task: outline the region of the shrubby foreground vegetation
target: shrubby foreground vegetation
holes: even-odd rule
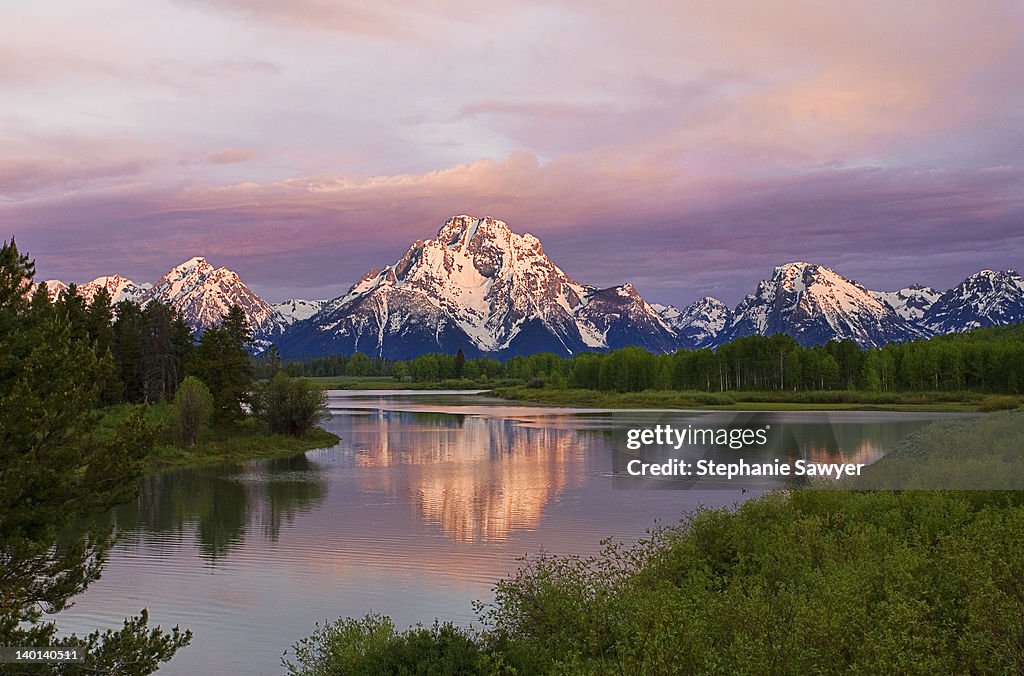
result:
[[[517,573],[496,585],[494,602],[477,606],[483,631],[438,624],[398,632],[387,618],[344,619],[325,626],[293,648],[285,663],[290,674],[668,674],[951,673],[1006,674],[1024,670],[1024,545],[1024,496],[1019,492],[914,491],[856,492],[806,489],[754,499],[733,510],[701,510],[631,546],[607,541],[601,554],[591,557],[539,555],[526,559]],[[990,439],[1003,439],[998,455],[1024,456],[1024,413],[1003,413],[972,423],[938,427],[909,441],[899,453],[921,458],[954,446],[984,456]]]

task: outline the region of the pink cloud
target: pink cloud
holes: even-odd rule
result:
[[[255,158],[257,154],[254,150],[242,148],[228,148],[223,150],[209,154],[207,157],[207,161],[213,164],[229,164],[247,162]]]

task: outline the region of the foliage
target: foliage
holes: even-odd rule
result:
[[[60,674],[122,674],[126,675],[147,674],[155,672],[162,662],[170,660],[177,650],[188,645],[191,640],[191,631],[183,632],[176,626],[167,634],[158,627],[148,630],[148,611],[144,608],[138,617],[125,619],[122,629],[115,631],[94,632],[85,638],[73,637],[64,643],[69,646],[77,646],[83,649],[86,658],[82,663],[62,665],[55,670]]]
[[[43,614],[60,612],[98,576],[113,539],[109,530],[94,524],[69,537],[65,531],[74,521],[106,510],[131,497],[154,436],[138,414],[111,429],[100,428],[97,410],[104,381],[115,371],[108,355],[98,355],[84,320],[86,309],[71,298],[56,307],[42,300],[27,301],[35,265],[10,242],[0,247],[0,645],[41,646],[73,643],[79,639],[58,639],[56,623],[43,619]],[[96,666],[105,668],[127,658],[124,649],[151,650],[157,662],[168,658],[191,637],[174,631],[168,641],[161,631],[145,633],[146,616],[142,615],[116,635],[97,636],[91,643]],[[80,321],[76,331],[70,321]],[[142,669],[128,673],[150,673]]]
[[[478,646],[474,636],[455,627],[451,623],[440,624],[436,622],[429,628],[420,625],[398,634],[389,618],[367,614],[363,619],[344,619],[318,628],[312,636],[301,640],[292,647],[296,662],[283,659],[283,665],[291,676],[330,676],[342,674],[391,674],[397,676],[453,676],[465,674],[500,673],[489,667],[489,661]]]
[[[476,606],[485,631],[461,633],[480,650],[479,663],[497,673],[628,674],[976,673],[991,674],[1018,673],[1024,665],[1024,559],[1024,495],[1018,491],[831,491],[807,489],[769,494],[732,509],[699,509],[675,526],[658,528],[632,546],[608,540],[599,555],[582,557],[541,554],[526,558],[518,571],[495,586],[493,602]],[[994,455],[1021,459],[1022,413],[1001,413],[978,420],[942,421],[909,440],[904,454],[955,457],[991,448]],[[326,670],[291,673],[347,673],[333,660],[400,651],[387,619],[344,620],[298,644]]]
[[[280,371],[269,383],[259,387],[253,395],[253,411],[266,422],[271,432],[299,437],[304,435],[327,416],[326,405],[326,394],[308,379],[302,378],[293,378]]]
[[[221,421],[240,419],[244,414],[243,404],[247,403],[247,395],[253,383],[254,371],[247,349],[252,339],[252,333],[244,313],[238,306],[231,306],[220,325],[206,330],[202,335],[190,368],[190,374],[196,376],[206,384],[214,398],[214,418]]]
[[[816,391],[854,391],[882,394],[904,392],[974,392],[1024,395],[1024,326],[985,328],[966,333],[864,349],[849,341],[832,341],[824,345],[805,347],[783,334],[741,337],[716,349],[683,350],[659,356],[633,346],[605,353],[585,352],[566,359],[550,352],[514,357],[503,363],[491,358],[467,358],[463,355],[425,354],[404,362],[375,359],[360,354],[323,357],[284,367],[290,374],[313,376],[342,375],[379,376],[430,384],[459,377],[480,384],[500,379],[544,383],[547,389],[573,388],[609,392],[640,392],[645,390],[723,392],[785,392],[793,396]]]
[[[118,378],[121,384],[121,396],[105,403],[127,402],[148,403],[172,400],[178,385],[183,379],[193,353],[193,336],[179,315],[168,305],[152,301],[143,309],[133,302],[125,300],[117,304],[112,313],[116,316],[111,331],[111,345]],[[93,302],[93,308],[103,299],[98,293]]]
[[[208,424],[213,412],[213,398],[207,387],[195,377],[189,376],[181,384],[178,388],[174,398],[174,406],[181,442],[188,448],[194,447],[199,437],[201,430]]]

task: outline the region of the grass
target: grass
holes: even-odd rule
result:
[[[147,421],[157,429],[157,440],[147,463],[147,471],[151,472],[174,468],[205,466],[259,459],[293,456],[306,451],[336,445],[339,440],[338,436],[316,427],[301,438],[269,433],[265,424],[251,417],[239,421],[212,425],[203,431],[195,448],[185,448],[178,443],[171,404],[154,404],[142,407]],[[123,405],[106,409],[104,424],[111,426],[124,419],[139,406]]]
[[[782,392],[775,391],[714,393],[695,391],[606,392],[586,389],[561,389],[514,386],[495,388],[491,393],[502,398],[546,405],[603,408],[639,408],[779,411],[796,410],[866,410],[966,412],[1013,409],[1020,407],[1024,400],[1020,397],[1005,395],[995,396],[969,392],[899,393],[877,393],[842,390],[828,391]]]
[[[1024,413],[1017,411],[998,411],[978,419],[941,420],[931,424],[904,439],[880,460],[866,468],[863,475],[834,484],[834,488],[913,490],[949,490],[1018,491],[1024,488]]]

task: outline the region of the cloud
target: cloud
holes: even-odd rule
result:
[[[207,161],[213,164],[229,164],[247,162],[255,158],[257,154],[254,150],[241,148],[229,148],[216,152],[212,153],[207,156]]]
[[[605,0],[488,4],[457,0],[385,3],[245,0],[174,0],[124,12],[124,0],[99,0],[97,5],[45,0],[17,11],[0,9],[0,74],[6,97],[0,116],[0,211],[11,228],[54,275],[82,280],[126,266],[145,277],[201,252],[246,272],[246,279],[273,295],[353,281],[370,267],[390,262],[455,212],[493,215],[539,235],[556,261],[581,280],[605,285],[631,279],[676,303],[708,292],[736,298],[755,281],[753,272],[792,258],[809,258],[883,285],[919,281],[940,284],[985,259],[984,267],[1015,266],[1024,148],[1024,10],[1018,2],[997,0],[969,8],[957,1],[832,4],[809,0],[749,1],[644,0],[629,7]]]

